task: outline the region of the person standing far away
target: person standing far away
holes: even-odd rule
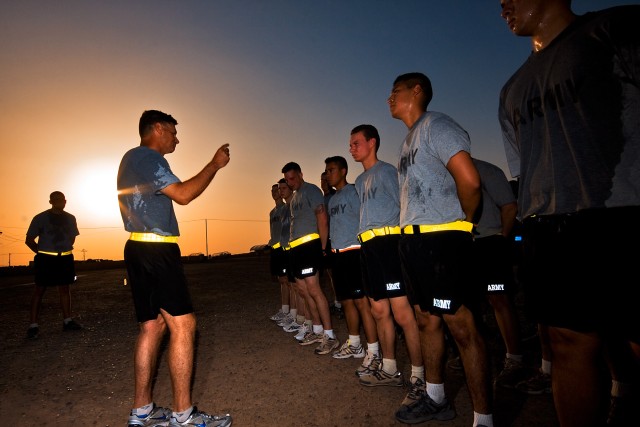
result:
[[[328,184],[337,190],[329,202],[330,228],[329,232],[332,243],[332,275],[337,299],[341,304],[344,311],[348,334],[348,338],[339,349],[334,352],[332,357],[337,359],[356,358],[364,358],[366,352],[361,343],[359,328],[363,328],[367,344],[367,350],[379,351],[376,323],[372,315],[369,301],[364,290],[360,261],[360,243],[357,239],[360,213],[360,200],[354,185],[347,182],[348,165],[346,159],[341,156],[333,156],[325,159],[325,171]]]
[[[270,319],[276,322],[282,321],[290,315],[290,297],[289,286],[286,274],[286,264],[283,262],[284,258],[284,248],[281,247],[280,240],[282,224],[282,213],[286,211],[288,214],[288,209],[284,209],[285,203],[280,195],[279,184],[276,183],[271,186],[271,195],[275,203],[269,214],[270,228],[270,238],[268,245],[270,248],[270,274],[277,279],[280,287],[280,299],[281,307],[278,312],[271,316]]]
[[[73,245],[79,233],[75,216],[64,211],[66,204],[65,195],[59,191],[55,191],[50,194],[49,202],[52,208],[38,214],[33,218],[27,231],[25,243],[35,254],[34,261],[35,277],[33,291],[31,299],[30,322],[27,332],[28,339],[36,339],[39,335],[39,316],[41,309],[43,296],[48,287],[57,287],[63,318],[63,331],[70,331],[79,330],[83,327],[72,318],[70,286],[76,279],[73,251]]]
[[[377,152],[380,146],[380,138],[378,130],[373,125],[364,124],[354,127],[350,134],[349,151],[355,161],[363,165],[364,171],[356,179],[355,184],[361,203],[358,236],[361,246],[361,264],[364,284],[376,323],[382,355],[370,349],[362,364],[356,371],[362,386],[404,386],[403,374],[398,370],[396,356],[396,322],[403,331],[411,366],[410,389],[399,409],[413,406],[420,401],[425,393],[425,370],[420,343],[418,326],[402,275],[398,249],[400,235],[399,218],[399,193],[397,170],[393,165],[377,159]]]
[[[473,278],[479,290],[484,293],[492,309],[506,349],[506,353],[503,368],[495,378],[495,385],[503,388],[514,389],[518,383],[525,379],[527,373],[524,367],[521,347],[519,322],[513,300],[514,289],[516,285],[513,268],[514,257],[512,241],[512,230],[516,223],[517,203],[514,193],[503,171],[498,166],[483,160],[472,158],[481,179],[482,191],[482,199],[477,222],[474,232],[473,252],[474,272]]]
[[[526,305],[539,323],[547,328],[553,363],[551,371],[552,394],[560,426],[640,425],[639,413],[640,319],[636,287],[638,248],[640,229],[628,221],[640,215],[640,46],[640,5],[618,6],[578,16],[571,9],[571,0],[500,0],[501,13],[513,35],[530,38],[532,50],[526,61],[507,81],[500,92],[498,114],[510,174],[519,181],[518,214],[523,230],[523,281]],[[613,382],[609,393],[607,375],[602,375],[603,349]]]
[[[481,186],[479,174],[471,159],[469,135],[452,118],[444,114],[426,110],[433,96],[431,81],[425,74],[416,72],[400,75],[395,80],[388,100],[391,116],[403,122],[409,131],[401,146],[398,170],[400,193],[400,224],[403,234],[399,244],[399,249],[404,276],[411,294],[419,326],[426,367],[427,393],[417,404],[397,413],[396,417],[400,422],[413,423],[434,419],[445,420],[455,417],[455,412],[446,398],[444,388],[445,322],[459,350],[474,411],[473,426],[493,427],[492,404],[487,348],[471,309],[477,302],[478,293],[472,290],[469,265],[473,241],[473,219],[481,200]]]
[[[143,112],[139,120],[140,145],[127,151],[122,158],[117,175],[117,185],[120,210],[125,230],[131,234],[124,247],[124,258],[139,330],[134,352],[135,391],[132,409],[127,426],[177,426],[226,427],[233,423],[229,415],[209,415],[192,404],[191,389],[194,365],[196,320],[178,245],[179,230],[173,204],[187,205],[199,196],[209,185],[219,170],[229,163],[229,144],[223,144],[200,172],[183,182],[172,171],[164,155],[173,153],[178,143],[175,117],[157,110],[148,110]],[[173,394],[173,411],[155,404],[153,398],[153,386],[162,342],[168,332],[167,359]]]
[[[312,330],[298,343],[304,346],[319,343],[314,352],[319,355],[328,354],[340,345],[334,333],[327,299],[320,285],[319,272],[323,262],[323,253],[326,249],[328,237],[328,220],[322,192],[316,185],[304,181],[300,166],[294,162],[289,162],[281,169],[287,183],[294,193],[290,203],[290,224],[289,257],[291,272],[296,281],[296,289],[306,302],[305,308],[308,316],[312,318]]]

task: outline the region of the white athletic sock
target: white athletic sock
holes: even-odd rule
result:
[[[349,345],[356,347],[360,345],[361,345],[360,335],[349,335],[348,341],[349,343]]]
[[[426,388],[428,396],[438,404],[442,403],[445,397],[444,384],[434,384],[427,382]]]
[[[397,371],[397,364],[396,359],[391,359],[383,358],[382,367],[383,370],[387,373],[391,375],[395,374]]]
[[[517,354],[519,355],[514,354],[506,353],[506,359],[511,359],[517,362],[522,363],[523,359],[523,355],[521,354]]]
[[[140,417],[144,416],[149,415],[154,405],[152,401],[151,403],[150,403],[138,408],[134,408],[131,413]]]
[[[379,347],[379,342],[375,341],[377,342],[371,343],[367,343],[367,351],[373,354],[375,354],[379,355],[380,352]]]
[[[186,410],[181,412],[176,412],[174,411],[172,415],[175,417],[178,422],[181,423],[185,422],[191,414],[191,413],[193,409],[193,405]]]
[[[493,419],[492,414],[480,414],[474,411],[474,417],[473,426],[475,427],[480,425],[483,426],[489,427],[493,427]]]
[[[411,365],[411,377],[416,377],[424,381],[424,375],[425,371],[424,366],[417,366]]]

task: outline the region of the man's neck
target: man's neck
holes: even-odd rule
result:
[[[378,161],[377,157],[375,156],[372,157],[368,159],[366,159],[361,162],[365,171],[369,169],[375,165]]]
[[[539,23],[534,34],[531,37],[532,48],[534,52],[540,51],[547,47],[550,43],[572,23],[577,17],[570,9],[561,8],[546,12],[547,13]]]

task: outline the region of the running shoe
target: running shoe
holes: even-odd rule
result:
[[[462,363],[461,358],[460,356],[456,356],[451,358],[450,358],[447,363],[447,367],[450,369],[457,371],[461,371],[464,369]]]
[[[410,379],[409,385],[410,389],[404,400],[402,401],[402,405],[407,406],[411,406],[417,403],[421,399],[423,398],[426,392],[426,385],[425,381],[417,377],[413,376]]]
[[[497,376],[495,380],[495,385],[501,387],[509,389],[514,389],[516,385],[525,379],[527,374],[522,362],[517,361],[506,357],[502,371]]]
[[[339,340],[336,338],[330,338],[328,334],[323,334],[323,338],[320,344],[314,351],[315,354],[321,355],[328,354],[339,346]]]
[[[165,427],[169,425],[169,421],[172,413],[171,409],[156,406],[154,402],[151,412],[148,415],[140,416],[130,413],[128,423],[128,427]]]
[[[81,325],[74,320],[72,319],[68,322],[63,322],[63,331],[74,331],[83,329]]]
[[[416,424],[431,420],[435,420],[444,421],[453,419],[456,415],[455,411],[446,398],[439,405],[429,397],[427,393],[424,393],[423,397],[410,406],[402,405],[400,409],[396,412],[395,417],[398,421],[408,424]]]
[[[175,417],[171,416],[169,427],[191,426],[198,427],[227,427],[232,425],[232,419],[229,414],[221,415],[210,415],[204,412],[198,411],[195,405],[190,415],[186,421],[179,423]]]
[[[299,341],[299,344],[304,346],[322,342],[324,337],[324,334],[319,334],[311,332],[307,334],[306,334],[303,340]]]
[[[281,319],[277,321],[276,322],[277,325],[283,327],[295,322],[295,317],[290,314],[292,313],[288,313]]]
[[[27,338],[30,339],[37,339],[39,335],[39,327],[35,326],[33,327],[29,327],[27,331]]]
[[[400,387],[404,386],[403,376],[401,372],[397,371],[393,374],[389,374],[385,371],[381,367],[375,371],[373,371],[369,374],[361,376],[359,381],[361,385],[366,386],[389,386]]]
[[[285,313],[281,310],[280,309],[277,313],[271,316],[270,315],[270,320],[275,321],[279,321],[288,314],[286,313]]]
[[[516,389],[521,392],[532,395],[548,394],[552,393],[551,376],[542,372],[543,371],[538,370],[536,374],[530,378],[522,381],[516,385]]]
[[[312,333],[312,329],[310,324],[304,323],[303,326],[294,337],[298,342],[302,342],[306,336],[308,334]]]
[[[378,369],[382,362],[381,356],[378,354],[367,351],[366,350],[366,354],[362,363],[355,371],[356,376],[361,377],[365,375],[368,375],[374,371]]]
[[[298,324],[297,322],[293,322],[289,324],[282,327],[285,332],[297,332],[305,325],[301,324]]]
[[[355,358],[365,358],[365,351],[362,345],[358,344],[357,346],[351,346],[349,339],[343,343],[343,344],[339,349],[332,354],[332,357],[338,359],[344,359],[352,357]]]

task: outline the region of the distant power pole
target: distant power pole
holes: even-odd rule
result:
[[[86,249],[82,249],[81,251],[83,254],[83,261],[86,261],[86,254],[87,250]]]

